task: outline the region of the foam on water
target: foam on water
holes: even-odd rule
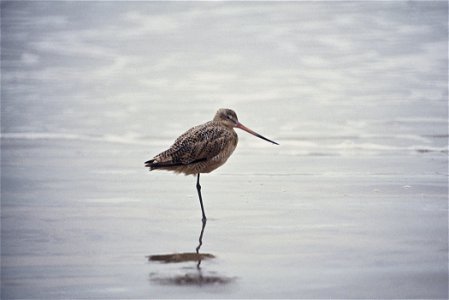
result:
[[[448,146],[438,146],[432,145],[432,138],[428,136],[409,135],[401,135],[397,136],[387,135],[378,135],[362,134],[354,137],[342,136],[327,136],[305,137],[278,139],[280,146],[280,151],[297,155],[351,155],[357,153],[373,154],[378,155],[395,153],[399,154],[424,153],[448,153]],[[124,135],[119,135],[109,134],[97,136],[66,133],[34,132],[21,132],[17,133],[2,133],[1,138],[5,140],[10,139],[37,140],[71,140],[83,142],[89,142],[89,141],[130,145],[152,146],[169,147],[173,141],[169,139],[163,139],[146,136],[142,136],[136,133],[128,133]],[[240,142],[240,147],[248,148],[242,151],[253,151],[250,149],[267,150],[267,145],[251,138],[245,137],[245,140]],[[407,141],[407,143],[400,143],[401,139]],[[423,142],[417,145],[416,142]]]

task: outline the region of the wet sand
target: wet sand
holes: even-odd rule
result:
[[[301,156],[284,154],[271,146],[252,154],[238,150],[225,166],[216,172],[202,177],[203,194],[208,220],[204,229],[200,252],[212,256],[199,262],[190,256],[186,261],[173,263],[148,260],[151,255],[170,255],[196,252],[202,227],[200,210],[195,188],[195,178],[167,173],[148,172],[142,167],[148,152],[140,146],[96,142],[87,144],[79,141],[2,139],[2,299],[29,298],[53,299],[70,298],[322,298],[445,298],[447,294],[447,158],[440,154],[421,154],[398,156]]]

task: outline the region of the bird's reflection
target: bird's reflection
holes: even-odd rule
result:
[[[197,285],[199,286],[211,284],[226,284],[232,281],[232,278],[221,276],[215,272],[209,272],[203,271],[201,264],[203,260],[215,259],[215,255],[208,253],[200,253],[200,250],[203,244],[203,237],[207,221],[203,219],[197,247],[195,248],[196,252],[190,252],[167,254],[153,255],[147,256],[150,262],[154,261],[167,264],[180,263],[195,262],[195,267],[196,271],[192,272],[192,271],[185,273],[185,268],[181,269],[184,274],[170,275],[162,275],[158,273],[152,273],[149,278],[154,282],[171,285]],[[191,267],[186,269],[192,269]]]
[[[202,259],[200,254],[199,251],[202,245],[202,241],[205,228],[207,220],[205,219],[203,219],[202,222],[202,227],[198,241],[200,242],[196,248],[196,253],[198,257],[197,269],[199,270],[202,268],[200,267]]]
[[[196,248],[196,252],[192,252],[176,253],[170,254],[154,255],[148,256],[149,261],[157,261],[165,263],[177,263],[193,261],[197,262],[197,269],[200,269],[200,264],[203,259],[210,259],[214,258],[214,255],[207,253],[199,253],[200,249],[203,243],[202,241],[206,224],[206,221],[203,221],[201,231],[198,239],[199,243]]]

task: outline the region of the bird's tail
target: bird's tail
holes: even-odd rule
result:
[[[154,160],[156,159],[152,159],[145,162],[145,167],[151,168],[150,169],[150,171],[156,169],[158,167],[158,163]]]
[[[171,161],[161,162],[155,159],[152,159],[145,162],[145,167],[151,168],[150,169],[150,171],[157,169],[168,169],[171,167],[176,167],[184,165],[180,162],[175,162]]]

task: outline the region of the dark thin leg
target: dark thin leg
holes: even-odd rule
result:
[[[202,211],[202,219],[204,223],[207,219],[205,213],[203,204],[202,200],[201,191],[201,187],[199,181],[200,177],[200,173],[198,173],[197,176],[197,183],[196,185],[200,202],[201,207]]]

